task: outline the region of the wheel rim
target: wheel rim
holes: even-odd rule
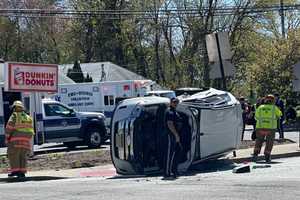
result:
[[[97,132],[92,132],[90,136],[90,143],[93,145],[99,145],[101,142],[101,137],[99,133]]]

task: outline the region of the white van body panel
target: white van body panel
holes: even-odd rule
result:
[[[103,111],[102,103],[102,99],[100,97],[100,88],[99,84],[93,83],[85,83],[83,84],[60,84],[58,87],[58,92],[54,97],[55,100],[62,102],[68,106],[73,108],[76,110],[84,112],[89,111],[94,111],[99,112]]]

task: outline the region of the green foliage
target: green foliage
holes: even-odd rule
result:
[[[84,82],[93,82],[93,81],[92,77],[88,74],[87,75],[85,78]]]
[[[236,75],[232,78],[227,78],[228,89],[236,95],[241,95],[252,98],[262,96],[268,93],[278,92],[284,97],[291,96],[292,66],[300,59],[300,44],[299,17],[297,12],[285,12],[286,28],[286,35],[284,39],[281,34],[280,17],[278,11],[255,14],[244,13],[243,7],[278,4],[279,0],[243,0],[231,1],[237,8],[236,13],[232,15],[219,16],[210,15],[218,8],[224,7],[227,1],[180,1],[134,0],[130,1],[118,0],[114,1],[106,0],[67,0],[69,9],[77,11],[83,11],[87,10],[96,11],[104,10],[139,11],[149,10],[153,12],[137,12],[141,14],[128,16],[122,15],[87,15],[83,17],[70,19],[54,18],[34,18],[0,17],[0,56],[6,60],[24,62],[54,63],[63,64],[79,60],[86,62],[95,62],[110,61],[170,88],[183,87],[197,87],[210,86],[219,87],[220,80],[209,80],[208,73],[208,59],[206,51],[205,35],[217,31],[229,31],[233,54],[232,61],[236,67]],[[32,0],[17,8],[55,9],[60,10],[58,2],[62,1]],[[169,6],[183,8],[194,8],[200,11],[203,7],[211,9],[207,12],[199,12],[196,17],[184,12],[176,12],[175,8],[170,15],[164,16],[156,12],[165,10]],[[73,69],[68,70],[68,76],[77,82],[93,81],[88,73],[85,79],[79,63],[75,62]],[[3,0],[3,5],[15,5],[9,0]],[[294,0],[285,0],[285,4],[298,2]]]
[[[299,28],[287,30],[286,38],[282,38],[280,27],[281,29],[278,13],[274,12],[265,14],[259,17],[253,25],[252,23],[253,30],[242,33],[241,40],[236,41],[234,48],[240,57],[238,57],[238,65],[234,89],[235,93],[245,96],[250,96],[250,92],[254,91],[257,97],[263,96],[270,93],[278,92],[285,99],[291,97],[292,93],[292,79],[293,81],[292,66],[300,59],[300,51]],[[288,13],[289,17],[287,23],[292,24],[298,20],[296,16],[292,16],[292,13]],[[260,6],[261,5],[269,3],[270,6],[271,1],[259,1]]]
[[[75,61],[74,64],[73,68],[68,70],[67,76],[77,83],[80,83],[85,82],[85,79],[81,69],[79,61]]]

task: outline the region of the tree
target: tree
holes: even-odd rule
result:
[[[85,82],[84,75],[83,75],[79,61],[76,61],[75,60],[74,65],[72,69],[68,69],[67,76],[73,80],[74,82],[79,83]]]
[[[228,79],[228,89],[236,94],[246,96],[253,91],[259,95],[276,91],[286,95],[290,94],[292,77],[291,66],[300,59],[300,23],[298,11],[285,10],[285,39],[281,34],[280,18],[278,8],[262,12],[250,12],[255,6],[268,7],[279,4],[279,0],[236,0],[232,1],[222,0],[129,0],[63,0],[1,0],[0,8],[29,9],[61,10],[60,6],[68,6],[68,9],[78,11],[68,19],[57,18],[55,15],[46,17],[18,16],[18,12],[8,17],[0,17],[0,56],[7,60],[23,62],[70,63],[80,59],[86,62],[110,61],[153,80],[166,87],[174,87],[193,86],[197,87],[208,86],[216,86],[216,81],[210,81],[208,76],[209,64],[205,40],[205,35],[218,31],[229,31],[230,41],[234,55],[232,60],[237,72],[235,77]],[[89,73],[84,80],[82,70],[74,71],[75,66],[67,72],[69,76],[75,76],[76,82],[82,82],[91,79]],[[295,0],[285,0],[284,4],[293,4],[299,2]]]
[[[87,73],[87,77],[86,75],[84,82],[93,82],[93,80],[91,76]]]
[[[293,78],[292,67],[300,58],[300,42],[299,37],[300,33],[299,26],[300,28],[298,13],[290,11],[285,13],[287,33],[285,38],[281,34],[281,29],[278,11],[260,14],[251,21],[248,31],[240,31],[237,35],[238,40],[236,40],[235,45],[236,53],[235,58],[239,67],[238,68],[236,79],[234,81],[234,90],[236,94],[240,94],[246,96],[250,95],[254,91],[258,97],[271,93],[277,92],[286,97],[291,96],[292,82]],[[268,1],[255,1],[256,5],[264,6],[280,2],[270,0]],[[297,1],[285,1],[285,3],[294,3]]]

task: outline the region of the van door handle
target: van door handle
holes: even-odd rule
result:
[[[205,134],[202,132],[201,131],[199,135],[202,136]]]

